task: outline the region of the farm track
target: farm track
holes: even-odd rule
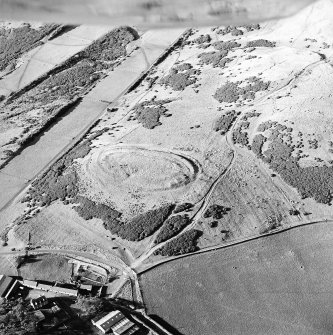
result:
[[[137,268],[158,249],[162,247],[170,241],[178,237],[180,234],[193,228],[204,212],[208,205],[216,187],[223,179],[232,168],[236,158],[240,149],[233,142],[231,137],[234,130],[239,123],[242,116],[247,112],[253,109],[251,106],[241,111],[241,113],[233,124],[231,128],[226,135],[226,141],[232,153],[232,158],[228,166],[211,185],[204,197],[195,204],[196,205],[200,204],[199,208],[196,213],[192,217],[192,223],[183,229],[180,233],[166,241],[165,241],[155,246],[152,241],[149,249],[138,258],[135,262],[131,264],[131,268]],[[296,81],[303,74],[307,71],[326,61],[327,60],[321,58],[321,59],[306,66],[296,74],[282,86],[275,89],[257,100],[256,99],[256,104],[266,101],[270,97],[285,89]],[[294,207],[293,201],[289,198],[284,190],[283,190],[270,178],[273,184],[279,192],[290,205],[292,209]],[[268,169],[261,164],[260,169],[265,175],[269,175]],[[263,235],[260,236],[256,235],[244,239],[244,242],[254,239],[257,237],[262,237]],[[216,246],[203,249],[201,250],[205,252],[212,250],[216,250]],[[298,215],[299,221],[302,221],[302,216]],[[232,244],[232,245],[242,243],[239,241]],[[304,224],[303,222],[298,225]],[[158,265],[162,264],[163,263],[158,263]],[[196,252],[192,254],[198,253]]]
[[[300,229],[306,226],[327,223],[332,223],[333,225],[333,220],[328,220],[323,220],[306,222],[283,228],[276,229],[264,234],[258,235],[249,236],[245,238],[234,241],[224,245],[219,244],[214,246],[207,247],[199,250],[192,253],[175,256],[171,258],[161,260],[153,264],[147,266],[140,269],[140,267],[134,268],[138,276],[159,266],[177,259],[189,257],[213,251],[231,247],[246,243],[250,241],[256,240],[283,233],[292,230],[296,229]]]

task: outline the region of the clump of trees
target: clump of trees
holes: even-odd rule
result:
[[[217,204],[210,205],[203,215],[204,218],[208,218],[213,217],[213,219],[217,220],[220,219],[226,214],[230,211],[230,208],[222,206]]]
[[[229,130],[239,114],[239,112],[234,111],[236,110],[232,110],[227,112],[217,120],[216,120],[214,125],[213,128],[216,131],[220,131],[222,135],[225,135]]]
[[[154,252],[154,255],[171,256],[175,256],[188,253],[194,252],[198,250],[197,241],[201,234],[202,233],[198,230],[191,229],[183,233],[179,236],[172,240],[166,243],[165,245]]]
[[[256,39],[258,40],[249,41],[246,45],[246,47],[251,47],[249,48],[256,47],[274,47],[276,46],[276,42],[272,42],[265,39]]]
[[[155,244],[158,244],[169,239],[174,236],[175,236],[187,226],[190,222],[190,218],[186,215],[177,215],[169,218],[165,221],[157,236],[155,240]]]

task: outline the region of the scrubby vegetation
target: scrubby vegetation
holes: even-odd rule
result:
[[[246,44],[246,47],[251,47],[249,48],[256,47],[274,47],[276,46],[276,42],[272,42],[265,39],[260,39],[256,40],[250,41]]]
[[[173,212],[175,213],[179,213],[185,211],[187,211],[193,208],[193,204],[189,203],[181,203],[183,204],[178,204],[175,208]]]
[[[43,176],[33,182],[32,185],[23,201],[28,202],[30,207],[35,206],[46,206],[57,200],[61,200],[65,204],[74,203],[73,208],[80,216],[86,220],[97,218],[102,220],[105,227],[113,234],[117,235],[122,238],[133,241],[138,241],[152,234],[161,227],[163,223],[172,212],[174,205],[168,204],[156,209],[148,211],[133,218],[124,223],[121,219],[121,213],[108,205],[97,203],[83,196],[79,195],[78,178],[76,171],[73,168],[73,161],[78,158],[84,157],[89,153],[90,149],[91,141],[109,128],[106,128],[94,134],[70,151],[56,162]]]
[[[206,35],[201,35],[197,38],[193,40],[194,43],[199,44],[209,43],[211,42],[211,38],[209,34],[204,34]]]
[[[248,134],[246,131],[243,131],[243,128],[241,123],[237,128],[236,127],[232,133],[232,140],[234,144],[238,144],[243,146],[247,146],[249,145],[249,141]]]
[[[11,158],[26,144],[37,134],[47,127],[50,122],[57,116],[61,115],[75,106],[81,96],[90,89],[95,81],[105,75],[105,70],[112,69],[120,60],[116,57],[126,54],[126,45],[131,41],[135,39],[137,34],[130,28],[125,27],[114,30],[107,34],[100,40],[95,41],[89,48],[72,57],[63,64],[52,70],[52,74],[38,79],[27,87],[11,95],[4,106],[1,111],[4,124],[14,122],[18,119],[20,124],[24,124],[24,129],[15,143],[15,152],[9,156],[6,162]],[[13,147],[8,147],[8,149],[13,149]],[[8,145],[11,139],[8,139]]]
[[[282,219],[282,215],[280,214],[274,214],[270,216],[268,216],[266,221],[265,224],[265,228],[264,228],[258,233],[263,234],[264,234],[276,229],[280,227],[281,225]]]
[[[213,43],[213,47],[217,50],[222,51],[228,51],[232,50],[241,46],[241,44],[235,41],[220,41]]]
[[[161,116],[171,116],[171,114],[167,114],[168,109],[163,105],[172,101],[170,100],[153,100],[149,101],[146,101],[139,104],[134,107],[134,110],[136,118],[145,128],[152,129],[161,124],[160,119]]]
[[[49,35],[57,29],[60,25],[51,24],[47,24],[37,29],[32,28],[29,24],[26,23],[20,27],[8,29],[4,28],[0,28],[0,71],[4,70],[8,67],[12,68],[7,70],[14,69],[17,61],[20,56],[38,46],[43,38]]]
[[[239,114],[234,110],[232,110],[227,112],[217,120],[216,121],[213,128],[216,131],[220,131],[222,135],[226,134],[231,127],[234,122]]]
[[[173,90],[180,91],[193,84],[197,81],[196,75],[197,75],[201,74],[199,70],[193,68],[191,64],[187,63],[183,63],[183,64],[176,66],[173,67],[170,71],[169,75],[168,75],[161,79],[160,83],[163,85],[171,87]]]
[[[271,82],[264,82],[259,78],[255,77],[251,77],[248,84],[244,86],[239,86],[243,83],[238,81],[236,82],[228,82],[221,87],[217,89],[213,97],[220,102],[232,103],[236,102],[240,99],[241,95],[243,99],[253,100],[255,97],[255,93],[261,91],[267,90]]]
[[[202,53],[197,57],[200,59],[200,63],[202,64],[211,65],[214,67],[219,67],[223,68],[228,62],[231,62],[231,59],[226,57],[226,55],[229,53],[226,51],[220,51],[216,52],[212,51],[213,52],[208,52]]]
[[[158,244],[169,239],[174,236],[175,236],[187,226],[190,222],[190,218],[186,215],[177,215],[171,217],[165,221],[155,240],[155,244]]]
[[[151,235],[155,232],[160,228],[171,213],[174,205],[168,204],[159,208],[148,211],[133,218],[127,222],[123,222],[117,219],[112,219],[108,221],[104,221],[105,227],[113,234],[115,234],[124,239],[132,241],[139,241]]]
[[[218,30],[217,33],[218,34],[225,35],[229,33],[234,36],[243,35],[243,30],[239,29],[241,28],[245,28],[247,32],[261,29],[259,24],[247,24],[249,25],[240,26],[238,27],[229,25],[224,28]]]
[[[305,156],[300,154],[301,150],[294,154],[295,149],[303,146],[301,139],[297,144],[292,144],[292,128],[274,121],[266,121],[258,126],[257,130],[261,132],[270,131],[270,136],[266,137],[260,133],[253,138],[252,149],[256,155],[268,163],[271,169],[280,174],[283,180],[298,190],[302,198],[310,197],[314,198],[317,202],[328,204],[333,200],[333,167],[324,165],[323,166],[303,167],[299,165],[300,158]],[[268,149],[262,153],[262,146],[265,141],[269,141]],[[316,145],[315,140],[310,143]],[[298,136],[303,137],[300,131]]]
[[[297,158],[292,156],[293,151],[293,147],[287,144],[281,139],[278,138],[270,143],[268,149],[264,153],[264,159],[274,171],[278,172],[283,179],[289,184],[297,189],[303,198],[312,197],[318,202],[329,204],[332,200],[333,196],[332,192],[333,188],[333,168],[328,166],[312,167],[305,167],[303,168],[299,166]]]
[[[154,252],[154,255],[170,256],[174,256],[189,253],[198,250],[197,241],[200,236],[201,232],[197,230],[192,229],[185,232],[179,236],[172,240],[166,243],[165,245]]]
[[[203,215],[204,218],[208,218],[213,217],[213,219],[217,220],[222,218],[225,214],[227,214],[230,209],[230,208],[225,207],[220,205],[214,204],[208,207],[208,208]]]
[[[30,309],[28,302],[24,302],[22,298],[18,299],[7,300],[0,298],[0,333],[8,335],[20,335],[37,334],[37,325],[38,319]]]
[[[262,149],[263,145],[267,140],[267,138],[261,134],[258,134],[254,136],[251,147],[252,151],[254,152],[257,157],[261,157],[262,155]]]
[[[73,207],[77,212],[80,216],[86,220],[89,220],[93,218],[97,218],[101,219],[104,223],[110,222],[120,217],[121,213],[113,209],[108,206],[103,204],[97,203],[86,198],[81,196],[77,196],[74,201],[79,203],[79,205],[74,207]]]

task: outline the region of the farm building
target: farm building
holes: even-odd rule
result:
[[[59,294],[60,294],[77,297],[78,291],[75,289],[71,289],[58,286],[54,286],[43,284],[41,284],[35,281],[27,280],[23,280],[22,283],[22,285],[27,287],[29,288],[41,290],[49,292],[53,292]]]
[[[4,275],[0,275],[0,297],[8,299],[13,296],[20,286],[20,283],[15,279],[11,277]]]
[[[35,310],[39,309],[47,305],[48,303],[48,301],[46,297],[45,296],[41,296],[35,299],[31,299],[30,301],[30,304],[33,308]]]
[[[134,334],[140,328],[122,314],[124,313],[118,311],[113,311],[108,313],[104,313],[92,319],[92,324],[96,326],[99,329],[105,334],[111,331],[116,335],[127,335]]]

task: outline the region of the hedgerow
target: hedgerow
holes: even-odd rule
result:
[[[216,131],[220,131],[222,135],[225,135],[229,130],[239,114],[239,111],[238,113],[234,110],[232,110],[227,112],[217,120],[216,120],[214,125],[213,128]]]
[[[187,226],[190,222],[190,218],[186,215],[177,215],[171,217],[165,221],[157,236],[155,240],[155,244],[158,244],[169,239],[174,236],[175,236]]]
[[[166,76],[160,80],[160,84],[163,85],[171,87],[173,90],[180,91],[193,84],[197,81],[196,75],[197,75],[201,74],[199,70],[193,68],[191,64],[187,63],[177,66],[173,67],[170,71],[170,74]]]
[[[197,251],[198,249],[197,245],[197,241],[201,233],[200,231],[191,229],[185,232],[179,236],[172,240],[166,243],[165,245],[154,252],[154,255],[170,256],[174,256],[188,253]]]

